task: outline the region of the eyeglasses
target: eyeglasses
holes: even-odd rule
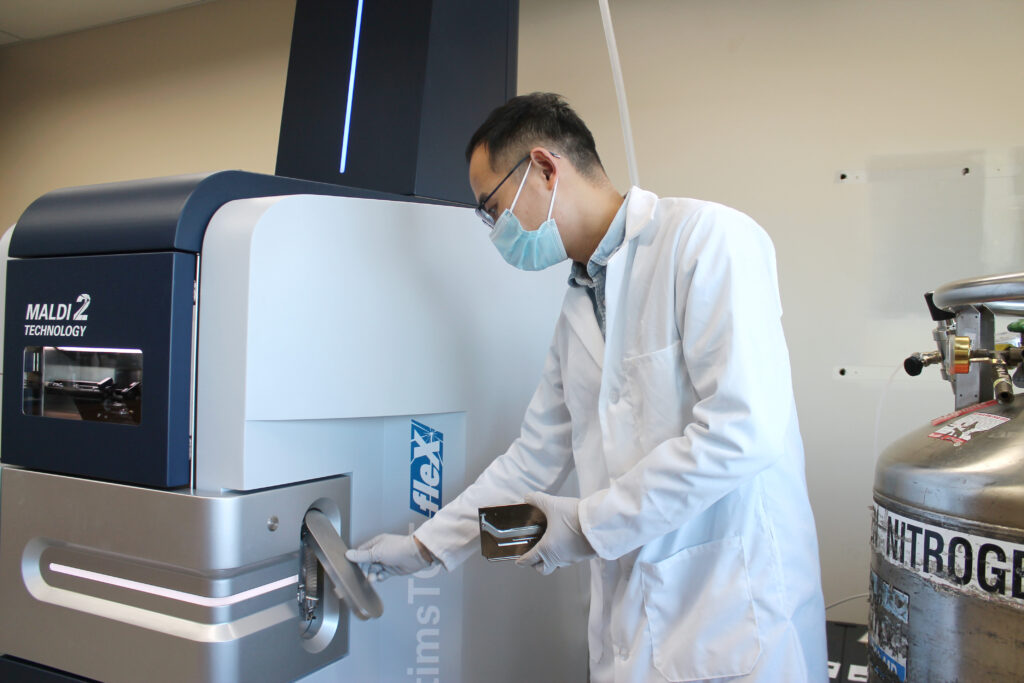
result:
[[[494,195],[515,171],[525,162],[531,158],[529,154],[518,161],[508,173],[497,185],[477,206],[475,210],[476,215],[490,228],[494,227],[496,219],[485,207]]]

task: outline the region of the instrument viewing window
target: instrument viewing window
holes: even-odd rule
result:
[[[22,412],[27,415],[133,425],[141,424],[142,379],[143,355],[140,349],[97,348],[60,346],[28,346],[24,352],[23,395]]]

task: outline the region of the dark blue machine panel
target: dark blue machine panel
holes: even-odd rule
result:
[[[211,174],[169,177],[60,189],[39,197],[21,216],[10,240],[6,300],[2,421],[0,462],[58,473],[169,488],[189,483],[189,429],[193,292],[198,254],[211,216],[224,204],[235,199],[298,194],[330,195],[427,201],[360,189],[238,171],[224,171]]]
[[[145,253],[17,259],[8,262],[5,322],[1,456],[2,462],[52,472],[159,487],[185,486],[189,481],[189,434],[192,326],[196,254],[180,252]],[[38,366],[43,355],[59,359],[47,367],[58,369],[41,378]],[[129,358],[133,366],[107,371],[105,359]],[[43,393],[50,405],[41,408]]]
[[[17,258],[167,251],[199,252],[207,226],[215,211],[229,201],[246,198],[301,194],[362,197],[432,203],[427,200],[349,187],[239,171],[222,171],[210,174],[186,175],[59,189],[41,196],[28,207],[19,219],[11,240],[9,255]]]

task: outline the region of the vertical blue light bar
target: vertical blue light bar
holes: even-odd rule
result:
[[[340,173],[344,173],[346,169],[348,143],[350,130],[351,112],[353,99],[359,41],[360,37],[363,0],[358,0],[352,51],[348,92],[340,164]]]

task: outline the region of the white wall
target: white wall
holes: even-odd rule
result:
[[[60,187],[235,168],[273,174],[289,51],[294,0],[219,0],[175,11],[56,37],[0,47],[0,231],[14,223],[28,204],[43,193]]]
[[[869,510],[873,477],[876,410],[886,379],[908,353],[933,348],[922,293],[947,281],[988,272],[1024,269],[1021,162],[1024,157],[1024,90],[1020,70],[1024,60],[1024,4],[1015,0],[902,0],[898,2],[831,2],[820,0],[614,0],[611,6],[631,111],[641,184],[663,195],[694,196],[728,203],[752,215],[768,230],[776,244],[787,330],[807,455],[807,472],[819,533],[827,602],[867,590]],[[597,0],[521,0],[519,91],[552,90],[566,95],[592,127],[606,167],[621,190],[629,183]],[[952,407],[951,393],[932,368],[914,381],[899,374],[891,385],[881,417],[880,444]],[[829,618],[865,622],[867,605],[860,600],[829,611]],[[840,170],[860,180],[837,184]]]

